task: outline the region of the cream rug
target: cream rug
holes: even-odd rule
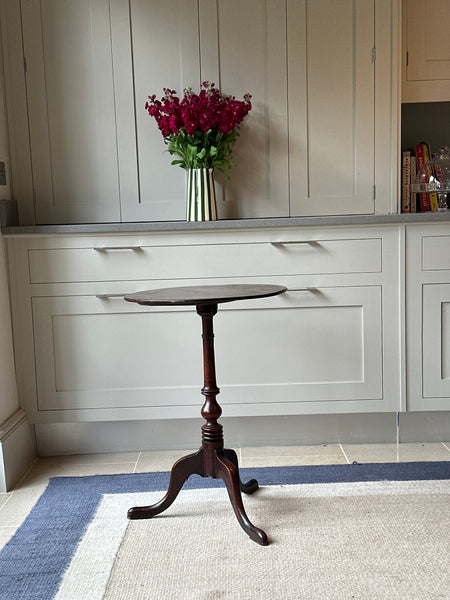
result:
[[[224,489],[182,491],[175,504],[163,515],[152,520],[127,522],[117,547],[108,578],[98,597],[107,600],[298,600],[302,599],[321,600],[434,600],[450,598],[449,554],[450,546],[450,510],[447,483],[400,482],[393,484],[385,483],[272,486],[262,489],[245,501],[251,520],[269,533],[271,544],[264,548],[252,542],[238,525]],[[112,521],[123,521],[124,510],[131,505],[152,503],[161,497],[160,493],[141,497],[105,497],[95,519],[102,535],[87,542],[93,547],[105,549],[111,540],[103,538]],[[90,567],[86,572],[74,569],[73,594],[63,585],[57,598],[61,600],[84,598],[94,600],[92,584],[95,574]],[[85,595],[80,595],[79,577],[85,577],[88,584]],[[92,563],[83,550],[84,562]]]
[[[266,531],[270,543],[265,548],[253,542],[239,526],[224,488],[216,481],[193,476],[187,482],[175,502],[167,511],[151,520],[128,521],[125,514],[130,506],[152,504],[163,496],[168,484],[169,473],[54,478],[24,523],[0,553],[0,600],[386,600],[450,600],[450,462],[264,468],[243,470],[243,480],[255,475],[262,486],[255,494],[243,497],[247,512],[252,523]]]

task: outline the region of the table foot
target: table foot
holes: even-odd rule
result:
[[[163,512],[174,502],[184,483],[191,474],[197,474],[203,477],[211,476],[215,478],[221,478],[224,482],[235,514],[240,525],[252,540],[263,546],[269,545],[266,533],[253,525],[250,521],[245,511],[242,500],[241,491],[248,494],[253,493],[259,486],[255,478],[244,484],[240,479],[237,456],[234,450],[228,449],[217,451],[213,450],[208,456],[213,459],[213,472],[208,472],[205,466],[205,451],[201,448],[199,451],[179,459],[172,467],[168,491],[161,501],[149,506],[129,508],[127,515],[130,520],[149,519]]]
[[[255,492],[259,487],[257,480],[252,479],[245,483],[240,480],[240,491],[246,494],[249,495]],[[238,469],[238,461],[236,452],[232,449],[224,449],[223,452],[226,458],[232,462],[234,466]]]
[[[240,491],[242,484],[240,480],[238,468],[224,453],[222,456],[216,454],[216,470],[217,476],[223,480],[226,486],[231,503],[238,521],[241,526],[251,539],[259,544],[264,546],[268,545],[268,539],[266,533],[252,524],[249,520],[244,508]]]
[[[203,453],[201,449],[199,451],[179,459],[172,467],[168,491],[162,500],[150,506],[138,507],[129,508],[127,515],[130,520],[144,519],[148,519],[159,514],[165,510],[173,503],[185,482],[191,474],[197,474],[203,476]]]

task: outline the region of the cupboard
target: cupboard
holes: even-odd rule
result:
[[[143,307],[124,302],[123,295],[139,290],[170,286],[227,283],[273,283],[287,286],[288,292],[276,298],[232,303],[221,307],[215,320],[216,350],[221,403],[229,416],[256,416],[335,413],[393,412],[401,410],[399,324],[399,230],[386,227],[272,228],[240,230],[168,232],[102,236],[94,235],[12,236],[7,239],[10,262],[14,329],[19,393],[31,423],[164,419],[198,416],[202,372],[197,349],[201,343],[198,318],[193,307]]]
[[[445,0],[403,0],[403,39],[402,62],[402,102],[435,102],[450,101],[450,43],[448,33],[450,22],[450,4]]]
[[[387,0],[286,0],[197,0],[49,0],[44,3],[33,0],[4,0],[3,15],[6,26],[3,33],[13,176],[21,224],[79,223],[184,220],[184,171],[171,166],[160,133],[143,108],[148,95],[169,87],[179,90],[209,79],[239,97],[247,91],[253,94],[253,109],[243,126],[236,148],[231,179],[218,180],[219,218],[232,218],[396,212],[396,140],[392,108],[395,104],[395,8]]]
[[[407,296],[410,300],[407,306],[407,326],[408,380],[407,405],[409,410],[448,410],[450,394],[450,255],[450,239],[449,228],[446,224],[419,228],[408,228],[406,240],[407,246]]]

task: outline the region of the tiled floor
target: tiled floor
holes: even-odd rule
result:
[[[144,452],[66,456],[58,457],[43,457],[36,459],[26,474],[13,491],[6,493],[0,493],[0,548],[7,542],[27,515],[45,488],[50,477],[59,476],[77,476],[101,474],[111,474],[170,470],[174,461],[186,453],[178,450],[173,451]],[[295,465],[344,464],[354,462],[441,461],[450,461],[450,442],[446,443],[417,443],[361,445],[357,444],[334,444],[314,446],[241,448],[237,449],[240,465],[244,467]]]

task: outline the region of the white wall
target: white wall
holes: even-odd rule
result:
[[[0,424],[10,417],[17,410],[18,406],[14,367],[9,299],[4,243],[0,235]],[[2,68],[0,68],[0,161],[8,165],[9,161],[8,141],[4,95],[4,82]],[[0,200],[10,200],[10,185],[0,185]],[[2,60],[0,55],[0,67],[2,67]]]
[[[0,235],[0,424],[11,416],[18,407],[13,357],[10,313],[8,289],[7,284],[6,263],[4,253],[3,242]]]
[[[0,493],[10,490],[23,474],[34,457],[35,451],[32,433],[24,412],[19,406],[15,375],[12,334],[11,318],[5,250],[5,245],[0,232]],[[7,185],[0,185],[0,201],[7,201],[11,199],[11,191],[9,183],[9,149],[4,91],[3,65],[0,46],[0,161],[6,163]]]
[[[4,97],[4,81],[2,67],[3,65],[1,51],[1,45],[0,48],[0,161],[6,163],[7,175],[7,185],[0,185],[0,200],[11,200],[11,192],[9,182],[9,150],[6,120],[6,111]]]

